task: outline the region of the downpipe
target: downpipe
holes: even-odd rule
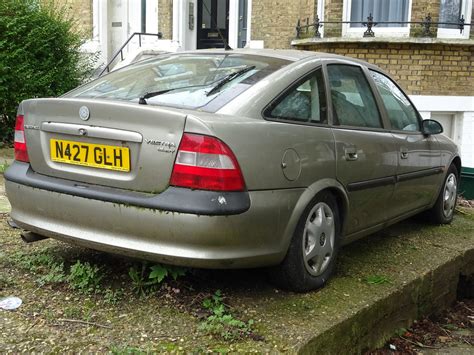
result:
[[[44,239],[48,239],[48,237],[36,234],[36,233],[26,231],[20,234],[21,238],[25,243],[31,243],[39,241]]]

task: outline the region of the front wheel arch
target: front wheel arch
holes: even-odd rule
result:
[[[452,163],[447,170],[446,174],[443,179],[443,182],[437,196],[436,201],[432,208],[426,211],[424,214],[433,224],[449,224],[453,219],[456,205],[458,188],[460,183],[460,171],[457,169],[456,164]],[[453,180],[453,185],[450,189],[448,185],[451,180]],[[447,205],[449,208],[449,212],[447,215],[446,212]]]

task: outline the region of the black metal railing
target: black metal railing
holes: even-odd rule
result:
[[[110,67],[112,64],[117,58],[120,55],[122,61],[124,60],[123,51],[125,48],[135,36],[138,36],[139,43],[139,47],[141,47],[142,43],[142,36],[154,36],[158,38],[160,40],[163,36],[161,32],[156,33],[134,32],[124,43],[120,48],[113,56],[109,61],[102,71],[100,72],[99,77],[103,75],[106,72],[110,72]]]
[[[430,13],[421,21],[376,21],[375,22],[371,12],[365,21],[321,21],[316,13],[311,24],[309,16],[304,20],[298,19],[296,30],[296,38],[300,39],[304,34],[307,38],[310,33],[310,28],[314,28],[312,34],[314,38],[321,38],[320,28],[328,24],[360,24],[367,28],[363,34],[363,37],[375,37],[374,27],[378,25],[394,25],[392,24],[405,25],[412,24],[421,26],[422,31],[421,34],[422,37],[433,37],[433,34],[430,29],[435,26],[438,27],[441,25],[453,26],[460,30],[460,33],[463,33],[465,26],[471,26],[473,23],[466,23],[463,14],[457,22],[433,22]]]

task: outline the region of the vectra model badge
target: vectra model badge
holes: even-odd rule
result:
[[[167,141],[163,141],[151,139],[146,139],[145,137],[145,142],[148,144],[156,146],[158,151],[162,152],[173,153],[176,149],[176,144],[172,142]]]
[[[84,121],[88,120],[90,116],[90,112],[87,106],[81,106],[79,110],[79,117]]]

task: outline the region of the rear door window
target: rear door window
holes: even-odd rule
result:
[[[327,123],[327,109],[323,78],[321,69],[319,69],[308,76],[301,80],[282,95],[266,110],[265,115],[270,118],[280,120],[302,122],[319,124],[323,124]]]
[[[335,120],[335,124],[358,127],[371,128],[381,128],[382,126],[380,115],[376,103],[375,99],[368,82],[361,68],[357,66],[333,64],[327,66],[329,83],[330,84],[333,113]]]

